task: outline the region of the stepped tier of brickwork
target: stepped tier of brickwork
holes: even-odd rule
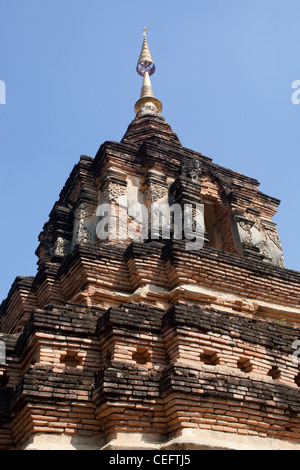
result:
[[[62,434],[75,442],[91,442],[99,448],[119,448],[117,436],[127,436],[131,448],[130,435],[144,435],[144,446],[150,448],[179,448],[183,436],[190,430],[190,441],[187,448],[203,446],[205,441],[198,442],[197,433],[206,430],[223,448],[222,439],[232,438],[224,447],[234,448],[240,438],[249,439],[248,446],[293,448],[299,441],[299,387],[300,377],[298,365],[293,364],[290,345],[299,338],[299,329],[289,325],[272,323],[196,304],[180,301],[167,310],[138,303],[131,303],[105,309],[72,304],[61,306],[49,306],[45,309],[34,309],[21,336],[5,335],[9,345],[6,369],[7,385],[1,387],[1,441],[3,449],[15,445],[19,447],[42,435],[49,437]],[[211,446],[209,436],[205,446]]]
[[[6,348],[6,362],[0,365],[0,448],[148,449],[259,448],[300,448],[300,373],[293,346],[300,338],[300,273],[284,268],[282,248],[273,219],[280,201],[261,192],[258,181],[218,165],[206,156],[183,147],[169,125],[159,114],[138,114],[127,130],[121,142],[104,142],[94,158],[83,155],[75,166],[59,196],[39,237],[37,274],[33,277],[17,277],[1,307],[0,318],[0,339]],[[201,205],[204,239],[201,249],[188,249],[185,237],[177,240],[171,230],[169,238],[149,236],[145,239],[130,237],[128,229],[134,221],[128,210],[135,203],[142,203],[149,210],[162,204],[181,207]],[[110,220],[116,220],[116,236],[101,237],[99,205],[110,205]]]

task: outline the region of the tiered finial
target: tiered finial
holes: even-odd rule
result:
[[[143,82],[140,98],[135,105],[135,109],[136,115],[139,111],[143,114],[156,114],[160,113],[162,109],[162,105],[160,101],[154,97],[151,84],[150,77],[155,71],[155,65],[151,54],[149,48],[147,41],[146,32],[148,28],[144,28],[143,34],[144,38],[141,52],[138,61],[137,65],[136,70],[138,74],[144,77]]]
[[[149,49],[146,36],[146,32],[149,28],[144,27],[143,35],[144,37],[141,54],[140,54],[136,69],[138,74],[142,76],[144,76],[144,75],[146,71],[148,72],[150,77],[155,71],[155,67],[152,56]]]

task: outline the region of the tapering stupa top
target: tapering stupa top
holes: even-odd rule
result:
[[[149,49],[148,42],[147,44],[146,32],[148,28],[144,28],[143,34],[144,38],[142,48],[137,65],[136,71],[137,70],[138,75],[144,76],[145,72],[148,72],[150,77],[155,71],[155,67],[153,59]]]
[[[143,83],[140,98],[135,105],[135,111],[137,115],[139,113],[144,114],[159,114],[162,109],[162,105],[160,101],[156,98],[154,96],[150,79],[150,77],[155,71],[155,67],[152,56],[149,49],[146,36],[146,32],[147,28],[145,28],[143,33],[144,37],[142,48],[137,65],[136,70],[139,75],[143,76]]]

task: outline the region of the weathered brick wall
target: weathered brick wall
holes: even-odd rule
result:
[[[2,446],[21,445],[33,433],[60,433],[86,436],[109,435],[118,431],[152,433],[168,436],[174,435],[184,428],[205,429],[299,441],[299,367],[292,362],[292,342],[300,336],[300,329],[287,325],[282,325],[180,302],[167,311],[135,303],[105,310],[74,305],[50,307],[46,310],[35,310],[14,347],[13,354],[20,356],[21,379],[14,388],[10,382],[2,388]],[[10,423],[11,435],[4,434]]]
[[[104,142],[94,159],[83,155],[71,173],[39,237],[38,256],[38,271],[35,277],[17,278],[0,310],[0,336],[7,345],[7,361],[0,365],[0,449],[23,448],[34,435],[55,435],[99,439],[99,448],[120,433],[150,435],[157,444],[180,435],[185,430],[221,432],[225,435],[275,439],[277,447],[284,443],[300,444],[299,401],[300,383],[299,366],[293,359],[293,343],[300,339],[300,274],[286,269],[266,253],[265,243],[272,241],[272,249],[281,254],[280,242],[272,219],[280,201],[260,192],[258,181],[214,164],[210,158],[184,147],[162,117],[136,117],[121,142]],[[210,233],[217,231],[218,248],[209,234],[205,233],[205,246],[200,250],[188,252],[184,240],[159,240],[133,241],[129,238],[98,240],[95,229],[97,224],[96,207],[105,197],[112,201],[114,212],[118,214],[117,195],[138,194],[149,209],[151,202],[151,184],[158,189],[153,197],[181,204],[188,202],[209,204],[206,215]],[[244,223],[244,236],[238,247],[233,229],[233,220]],[[261,236],[262,250],[253,241],[254,228]]]

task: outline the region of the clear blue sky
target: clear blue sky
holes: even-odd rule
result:
[[[134,71],[141,47],[143,26],[149,27],[148,40],[157,71],[151,80],[155,95],[164,104],[163,114],[186,147],[196,150],[212,158],[214,162],[260,180],[260,190],[283,201],[275,218],[283,246],[287,268],[300,271],[299,236],[299,194],[300,106],[292,103],[292,82],[300,79],[300,0],[159,0],[144,1],[130,0],[0,0],[0,79],[6,82],[6,105],[0,105],[0,150],[1,160],[0,300],[5,298],[16,275],[35,275],[37,258],[34,253],[38,243],[38,236],[70,172],[82,154],[93,156],[105,140],[120,141],[134,115],[133,105],[139,97],[142,79]]]

